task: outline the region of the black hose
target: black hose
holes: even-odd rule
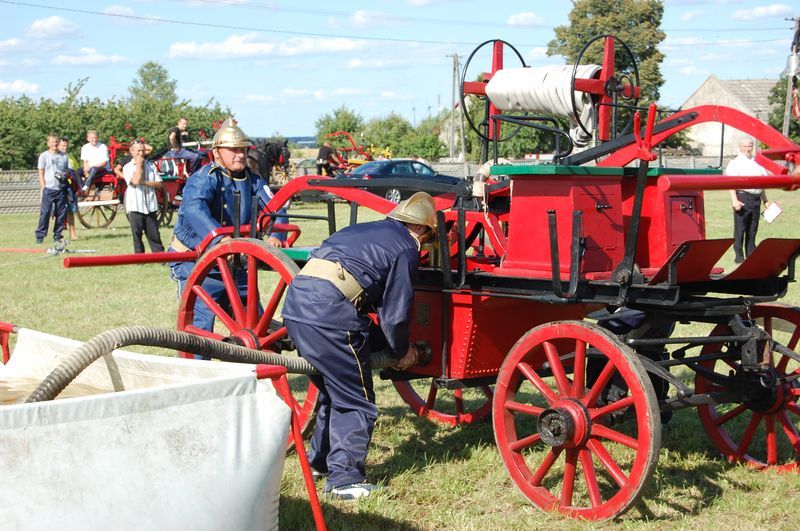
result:
[[[174,330],[142,326],[134,326],[114,329],[101,333],[79,347],[46,377],[26,400],[26,403],[52,400],[57,396],[87,367],[102,356],[122,347],[136,345],[163,347],[192,353],[205,357],[243,363],[277,365],[286,367],[288,372],[302,374],[318,374],[311,364],[304,358],[285,356],[271,352],[266,352]],[[388,367],[398,362],[387,349],[372,353],[372,368],[377,369]]]

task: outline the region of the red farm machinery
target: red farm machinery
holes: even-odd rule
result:
[[[800,163],[800,147],[760,121],[727,107],[705,106],[657,116],[655,106],[640,109],[638,75],[616,71],[617,55],[630,53],[621,41],[606,35],[602,64],[561,68],[561,83],[534,81],[549,74],[534,68],[504,68],[504,52],[515,49],[502,41],[486,41],[492,52],[492,69],[477,81],[462,80],[462,99],[485,99],[484,122],[470,121],[485,141],[485,154],[495,157],[504,131],[533,125],[558,138],[555,162],[495,164],[487,181],[429,187],[438,206],[439,240],[434,249],[424,250],[416,286],[411,340],[427,342],[433,352],[430,361],[402,372],[382,370],[415,413],[445,424],[462,425],[491,419],[499,452],[516,487],[534,506],[584,520],[610,520],[633,506],[656,468],[663,424],[674,411],[695,407],[710,441],[727,459],[757,468],[797,471],[800,460],[800,309],[778,302],[794,279],[800,239],[766,239],[732,272],[716,265],[733,240],[706,238],[704,191],[745,187],[796,190],[800,177],[790,169]],[[359,207],[386,214],[396,205],[369,192],[370,185],[305,175],[287,182],[249,226],[221,228],[193,251],[150,255],[65,258],[66,267],[185,260],[198,261],[180,300],[177,329],[193,334],[291,358],[292,346],[279,315],[286,288],[314,248],[304,245],[299,225],[273,223],[280,210],[299,192],[313,189],[350,202],[350,222],[356,222]],[[726,177],[717,170],[675,169],[656,165],[653,149],[677,132],[703,122],[719,122],[750,135],[766,147],[756,157],[769,176]],[[230,312],[211,304],[224,331],[209,333],[191,326],[196,300],[211,301],[201,282],[218,267],[234,302]],[[303,428],[312,423],[317,394],[304,380],[294,387],[295,413]],[[248,296],[239,298],[230,267],[248,268]],[[261,241],[266,231],[290,231],[285,249],[274,248]],[[572,134],[535,114],[571,116],[575,129]],[[547,107],[542,89],[568,95],[555,107]],[[206,243],[222,232],[238,237],[210,249]],[[687,323],[707,326],[711,333],[684,333]],[[332,202],[328,204],[330,231],[335,230]],[[693,377],[675,376],[679,367]],[[414,188],[415,182],[404,181],[399,187]]]

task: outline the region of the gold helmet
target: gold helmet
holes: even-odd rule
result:
[[[432,197],[427,192],[417,192],[409,198],[400,202],[387,216],[400,222],[424,225],[430,228],[436,234],[436,218],[434,202]]]
[[[235,148],[248,147],[252,145],[252,142],[238,126],[231,116],[223,122],[213,138],[212,144],[212,148],[226,147]]]

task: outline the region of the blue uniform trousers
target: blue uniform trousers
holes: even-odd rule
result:
[[[284,319],[287,330],[297,346],[300,355],[311,363],[322,375],[309,377],[320,390],[319,404],[309,457],[311,466],[320,471],[329,473],[326,486],[326,491],[339,486],[366,481],[365,462],[374,426],[378,415],[373,388],[368,332],[330,329]]]
[[[67,212],[67,193],[65,189],[57,189],[43,188],[38,225],[35,231],[35,236],[39,241],[47,235],[51,213],[54,212],[55,218],[53,233],[54,240],[58,241],[62,239],[62,231],[64,230]]]

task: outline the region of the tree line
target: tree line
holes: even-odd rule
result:
[[[212,99],[202,106],[191,105],[188,101],[178,99],[175,90],[177,82],[169,78],[167,70],[157,62],[148,62],[140,67],[130,87],[128,97],[105,100],[80,96],[87,77],[67,85],[64,98],[60,101],[47,98],[33,99],[27,96],[13,98],[7,97],[0,100],[0,169],[29,169],[35,167],[38,154],[46,149],[45,136],[51,133],[69,138],[73,150],[85,143],[86,131],[90,129],[97,130],[104,141],[112,136],[121,141],[142,138],[157,148],[166,144],[166,132],[182,116],[187,117],[191,126],[202,126],[210,129],[212,123],[231,112]]]

